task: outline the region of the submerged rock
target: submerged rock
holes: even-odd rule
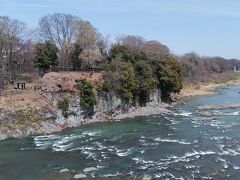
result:
[[[85,172],[97,171],[98,169],[94,167],[89,167],[87,168],[86,168],[82,171]]]
[[[209,105],[197,106],[196,109],[199,110],[217,110],[232,109],[238,109],[240,108],[240,104],[232,104],[228,105]]]
[[[84,174],[79,173],[81,174],[77,174],[72,178],[76,179],[80,179],[88,177]]]
[[[61,170],[60,169],[59,173],[63,173],[71,171],[70,170],[66,168]]]
[[[211,111],[209,112],[205,111],[207,112],[201,112],[200,115],[204,117],[210,117],[219,116],[226,115],[222,112],[214,111],[215,112]]]
[[[193,117],[192,120],[195,121],[209,121],[216,120],[216,117]]]

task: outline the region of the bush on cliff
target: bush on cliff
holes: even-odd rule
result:
[[[64,117],[67,118],[68,117],[69,105],[69,101],[66,99],[62,99],[64,100],[60,100],[58,103],[58,109],[60,109],[61,110]]]
[[[181,69],[181,65],[177,60],[172,57],[171,57],[165,56],[167,57],[162,57],[162,58],[153,62],[153,66],[155,69],[155,73],[158,80],[158,85],[162,92],[162,98],[168,100],[170,96],[171,93],[179,93],[182,88],[182,80]]]
[[[148,57],[144,52],[136,50],[135,51],[131,50],[126,46],[120,45],[113,45],[111,51],[110,49],[109,61],[107,65],[105,65],[107,73],[105,77],[105,81],[104,88],[110,92],[114,92],[120,96],[124,100],[129,102],[130,101],[139,103],[141,105],[145,105],[150,99],[150,94],[155,88],[159,88],[162,92],[162,100],[170,100],[170,93],[177,93],[182,89],[182,84],[181,65],[175,58],[170,55],[160,56],[155,56],[155,61],[152,57]]]
[[[148,65],[146,61],[141,60],[135,63],[135,70],[136,78],[138,83],[138,87],[136,90],[137,97],[140,104],[143,105],[144,105],[148,102],[150,98],[150,94],[155,87],[156,89],[157,82],[156,78],[154,78],[151,67]]]
[[[86,110],[90,111],[91,114],[93,111],[94,105],[96,104],[97,100],[95,91],[93,86],[91,82],[85,79],[79,79],[81,80],[77,80],[77,86],[76,84],[77,89],[80,91],[80,106]]]

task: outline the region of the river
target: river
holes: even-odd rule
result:
[[[83,177],[101,179],[140,179],[144,178],[147,179],[151,177],[157,179],[239,179],[240,173],[240,109],[228,109],[218,110],[215,117],[203,117],[200,113],[196,111],[195,107],[200,105],[213,104],[221,105],[226,104],[240,104],[240,87],[235,86],[227,89],[219,89],[216,95],[193,98],[186,100],[186,104],[177,106],[173,109],[175,113],[174,115],[164,116],[159,115],[146,117],[141,117],[114,122],[98,123],[86,125],[79,128],[70,129],[63,132],[45,136],[37,136],[25,138],[18,140],[9,140],[0,142],[0,179],[3,180],[15,179],[19,180],[46,179],[59,179],[57,180],[69,179],[78,174]]]

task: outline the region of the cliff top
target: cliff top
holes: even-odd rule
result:
[[[96,72],[98,73],[90,72],[51,72],[46,74],[40,79],[40,80],[39,84],[44,92],[56,92],[60,91],[67,92],[74,92],[75,90],[75,81],[80,79],[83,78],[87,79],[87,80],[92,82],[95,85],[103,80],[103,72]]]
[[[75,92],[75,81],[81,78],[84,78],[90,81],[95,85],[103,80],[103,72],[92,73],[90,72],[51,72],[44,75],[43,77],[36,80],[31,83],[28,83],[25,90],[20,90],[14,89],[14,85],[9,85],[4,89],[3,96],[0,96],[0,109],[15,110],[25,106],[30,105],[38,108],[42,107],[46,107],[53,108],[50,98],[44,93],[70,92]]]

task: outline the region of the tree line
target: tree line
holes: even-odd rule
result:
[[[28,30],[26,24],[16,19],[4,16],[0,16],[0,87],[3,87],[4,82],[11,82],[15,80],[18,74],[33,72],[38,68],[43,74],[56,68],[63,70],[78,70],[95,65],[95,64],[103,59],[107,52],[107,38],[104,38],[89,21],[85,21],[78,17],[69,14],[55,13],[54,14],[50,14],[40,18],[38,28],[34,30]]]
[[[240,70],[240,61],[235,59],[225,59],[221,57],[207,57],[201,56],[196,53],[192,52],[191,52],[177,58],[182,65],[182,74],[185,80],[193,82],[204,82],[210,79],[211,75],[218,74],[223,74],[226,72],[231,71],[235,68]]]
[[[239,61],[235,60],[229,60],[219,57],[202,57],[192,52],[181,56],[173,55],[168,47],[157,41],[150,41],[146,40],[142,37],[133,35],[124,35],[118,36],[114,42],[110,42],[108,37],[102,36],[91,23],[71,14],[55,13],[40,18],[37,29],[31,31],[27,28],[26,24],[18,20],[3,16],[0,17],[0,89],[5,84],[18,79],[20,75],[37,73],[41,76],[50,71],[73,71],[100,70],[105,71],[105,83],[97,89],[117,93],[126,101],[136,102],[143,104],[147,102],[153,89],[160,88],[165,98],[169,97],[172,92],[179,92],[182,87],[182,79],[198,80],[202,74],[221,73],[231,70],[235,67],[240,67]]]

